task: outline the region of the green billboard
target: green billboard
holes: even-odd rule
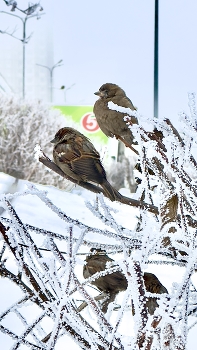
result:
[[[83,133],[88,137],[92,138],[92,137],[103,143],[107,143],[108,139],[105,135],[100,129],[98,125],[95,117],[93,113],[93,106],[54,106],[54,108],[59,109],[63,115],[64,115],[72,119],[75,123],[80,124]]]

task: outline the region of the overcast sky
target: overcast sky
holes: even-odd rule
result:
[[[66,93],[66,104],[94,104],[96,97],[94,93],[104,83],[109,82],[116,83],[122,87],[140,112],[147,117],[151,117],[153,113],[153,72],[154,16],[154,0],[101,0],[97,1],[87,0],[57,1],[41,0],[45,14],[40,21],[43,25],[50,24],[53,30],[54,58],[54,64],[62,58],[64,65],[54,71],[55,87],[64,85],[68,88],[73,85]],[[188,111],[188,92],[197,90],[197,0],[159,0],[159,19],[160,23],[159,48],[159,115],[177,119],[179,112],[183,110]],[[28,29],[33,26],[34,33],[39,27],[33,19],[28,24]],[[0,10],[10,11],[10,8],[5,5],[4,1],[0,0]],[[6,16],[6,23],[12,28],[12,16]],[[29,2],[22,0],[17,3],[24,9]],[[5,29],[5,23],[0,16],[0,29]],[[61,92],[56,91],[56,98],[59,99]],[[0,36],[0,50],[3,49]]]

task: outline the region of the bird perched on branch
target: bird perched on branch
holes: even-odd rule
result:
[[[128,126],[124,120],[124,117],[129,115],[125,112],[117,111],[121,107],[128,108],[131,112],[136,110],[130,99],[127,97],[123,89],[121,89],[118,85],[110,83],[106,83],[100,87],[98,92],[94,92],[96,96],[97,94],[100,98],[95,102],[93,111],[95,115],[97,121],[100,128],[106,136],[110,137],[114,137],[114,136],[118,139],[124,139],[121,141],[125,141],[125,144],[132,145],[134,138],[131,131]],[[134,116],[130,116],[129,125],[138,124],[138,119]],[[113,102],[113,104],[117,105],[117,110],[110,109],[109,102]],[[116,106],[113,107],[116,108]]]
[[[128,283],[126,278],[122,272],[118,271],[99,277],[94,281],[90,283],[94,285],[101,291],[107,293],[109,297],[102,305],[102,311],[106,314],[109,303],[113,302],[118,293],[127,289]],[[106,263],[115,261],[109,257],[104,250],[91,248],[90,252],[93,253],[86,257],[85,264],[83,268],[83,275],[85,279],[93,275],[98,272],[104,271],[106,268]],[[151,273],[145,272],[143,276],[145,288],[147,292],[159,294],[168,293],[167,289],[163,286],[159,280],[155,275]],[[150,314],[153,315],[155,310],[158,306],[157,301],[155,297],[148,297],[147,300],[146,305]],[[133,308],[133,314],[135,311]]]
[[[101,185],[104,191],[104,193],[112,202],[121,197],[121,196],[117,190],[113,188],[107,180],[105,170],[101,162],[100,158],[100,154],[98,153],[89,139],[75,129],[68,127],[64,127],[57,132],[54,139],[51,142],[55,144],[54,146],[53,153],[54,161],[59,168],[68,176],[72,179],[76,180],[80,186],[80,182],[92,182]]]

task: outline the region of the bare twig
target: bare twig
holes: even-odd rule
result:
[[[126,147],[130,148],[135,154],[139,155],[139,153],[133,146],[129,144],[120,136],[117,136],[115,137],[124,143]]]

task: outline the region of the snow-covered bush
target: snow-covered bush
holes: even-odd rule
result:
[[[52,146],[50,142],[59,128],[65,126],[66,120],[60,113],[58,110],[54,110],[46,106],[40,101],[33,102],[20,100],[14,96],[10,97],[0,93],[0,171],[19,179],[25,179],[33,182],[50,185],[54,185],[60,188],[65,188],[67,185],[67,181],[62,179],[58,175],[54,174],[37,162],[35,162],[34,155],[34,149],[36,144],[39,143],[45,149],[48,154],[52,155]]]

